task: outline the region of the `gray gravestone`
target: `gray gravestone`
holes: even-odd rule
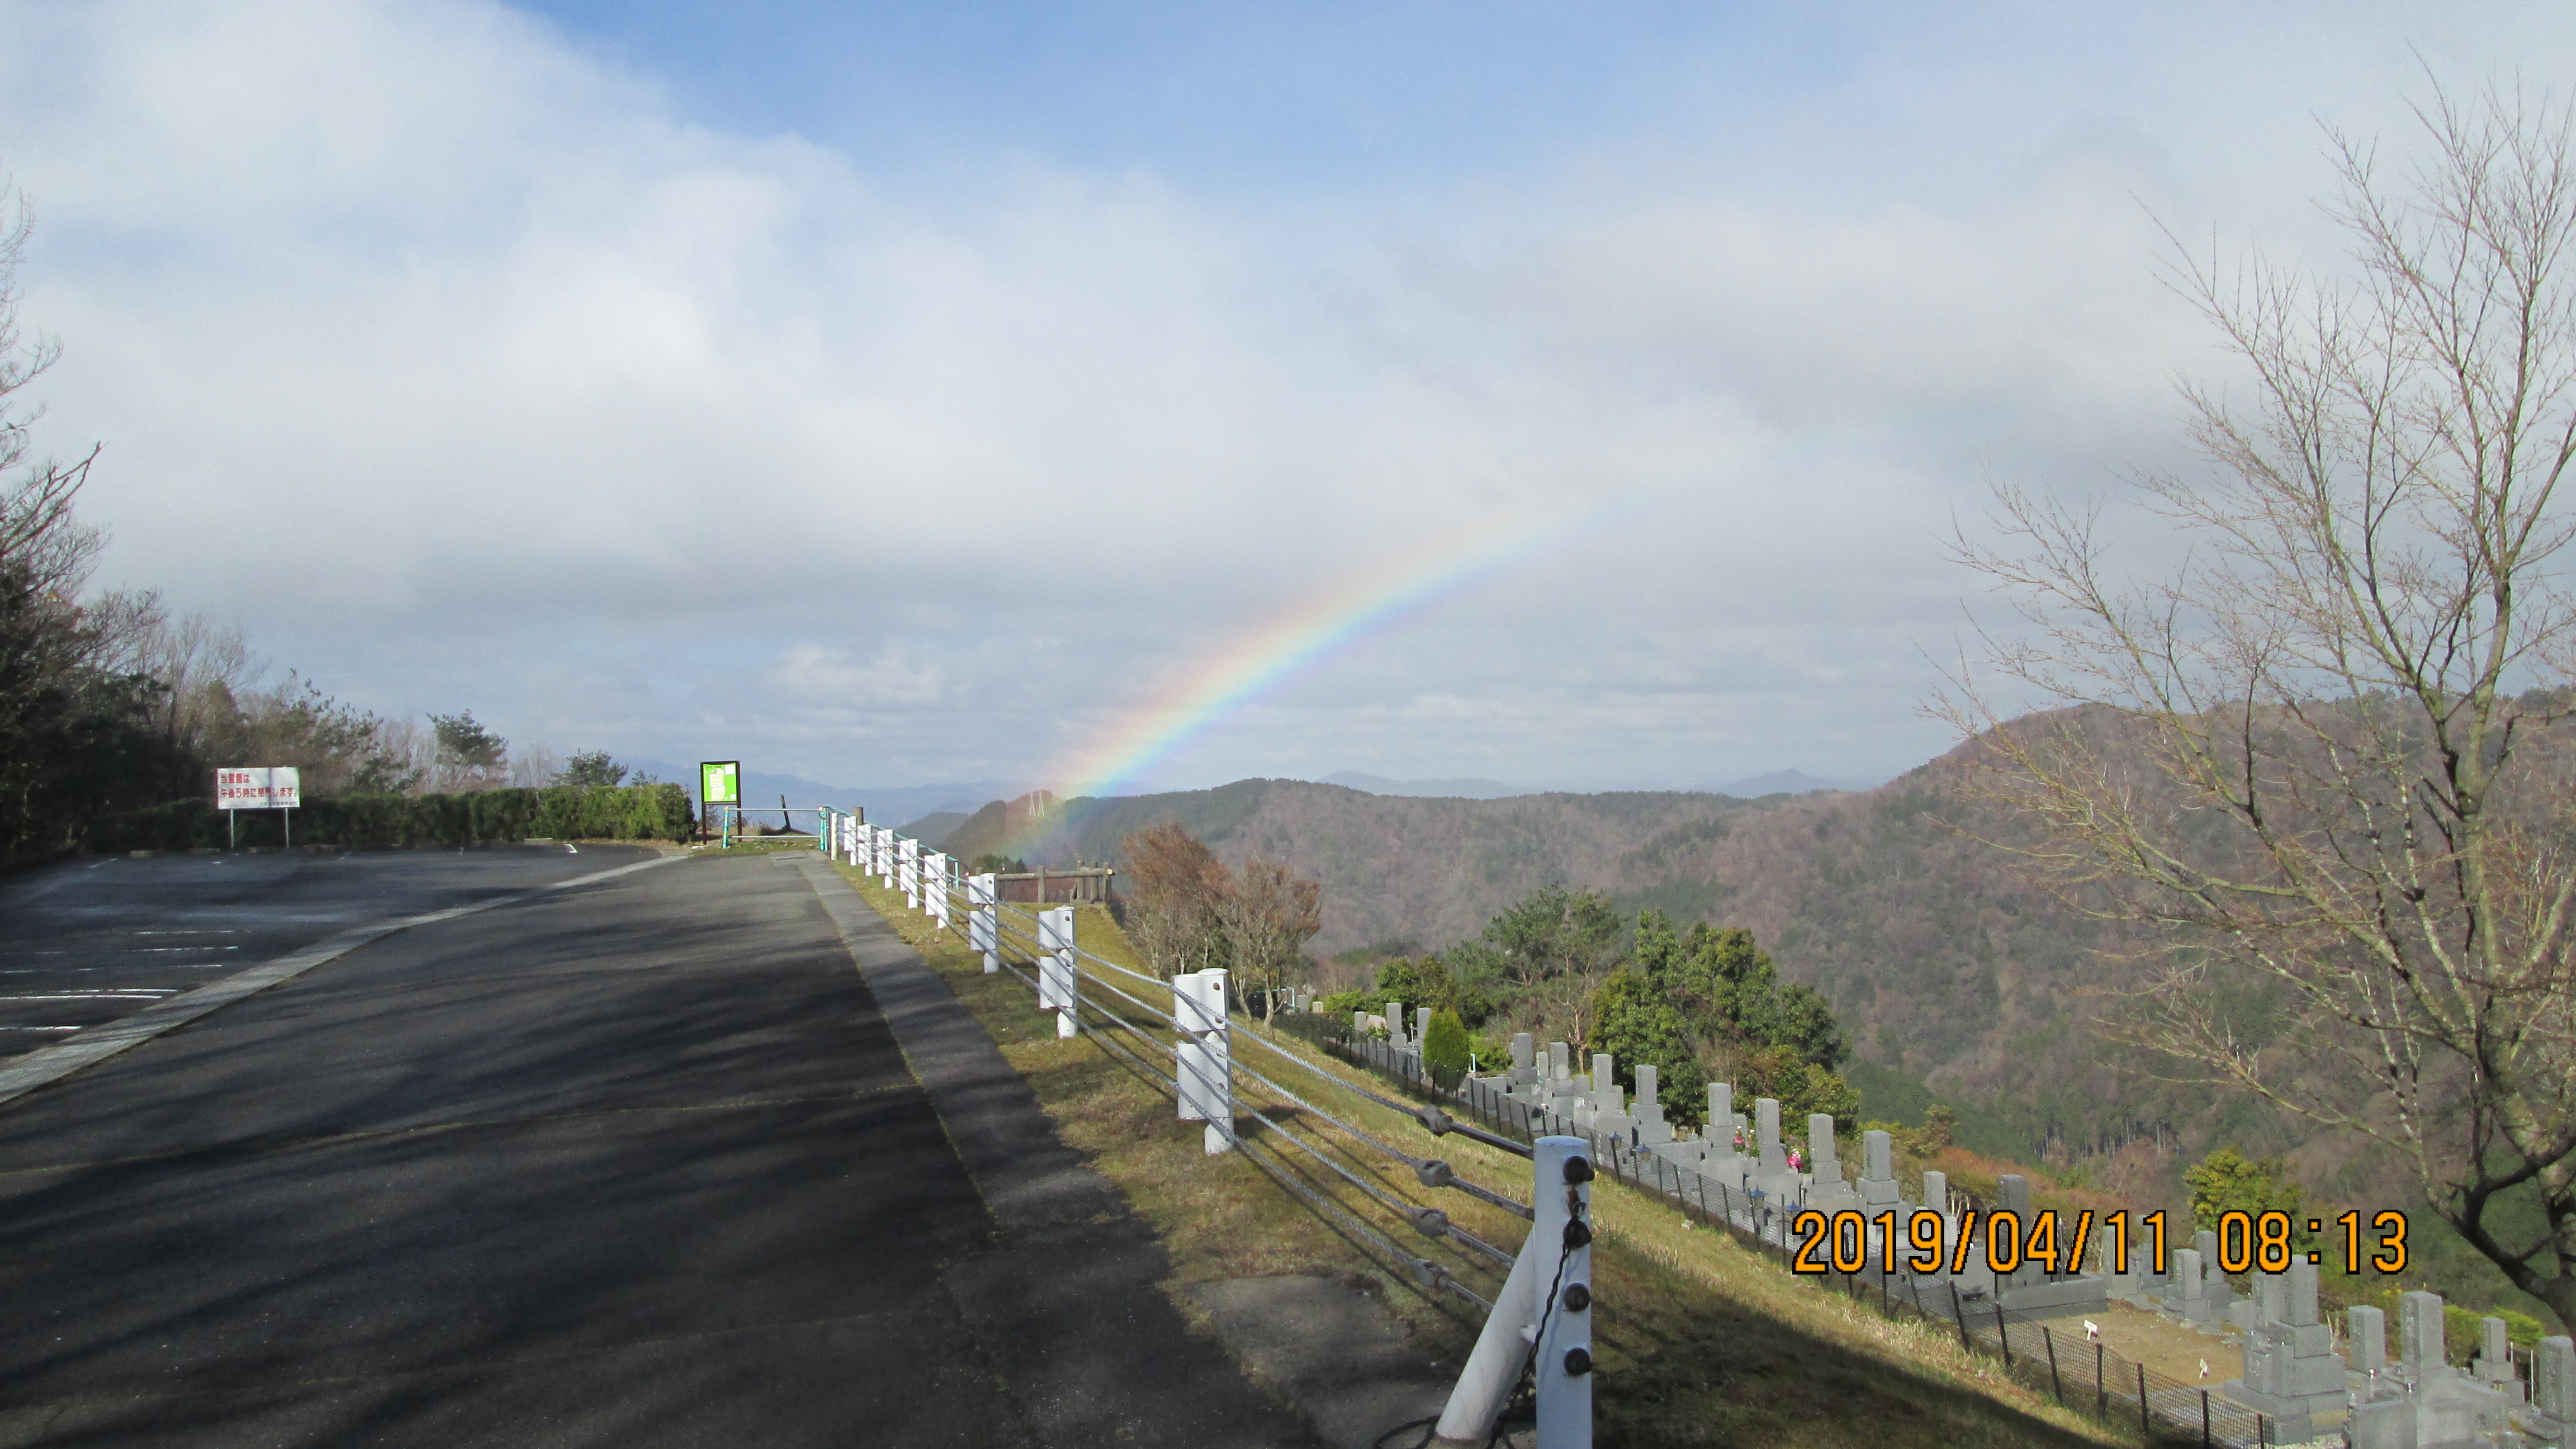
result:
[[[1837,1158],[1834,1118],[1829,1114],[1810,1114],[1808,1121],[1808,1171],[1819,1185],[1839,1184],[1843,1180]]]
[[[2400,1350],[2402,1362],[2419,1386],[2448,1373],[2445,1353],[2443,1300],[2438,1294],[2422,1291],[2410,1291],[2400,1294]]]
[[[1640,1147],[1658,1148],[1672,1142],[1672,1131],[1659,1100],[1658,1068],[1652,1064],[1641,1063],[1636,1068],[1636,1100],[1630,1112],[1634,1125],[1635,1140]]]
[[[1887,1131],[1873,1129],[1863,1132],[1863,1167],[1859,1187],[1861,1200],[1869,1208],[1894,1207],[1902,1203],[1899,1187],[1893,1177],[1891,1136]]]
[[[2383,1310],[2369,1306],[2356,1306],[2347,1311],[2347,1336],[2351,1349],[2351,1368],[2366,1374],[2384,1371],[2388,1366],[2386,1350],[2385,1317]]]
[[[2489,1388],[2519,1396],[2520,1388],[2515,1367],[2512,1360],[2507,1322],[2500,1317],[2488,1316],[2481,1319],[2481,1350],[2473,1365],[2476,1379]]]
[[[2533,1407],[2550,1420],[2561,1435],[2576,1424],[2576,1340],[2566,1336],[2553,1336],[2541,1339],[2535,1347],[2532,1391]]]

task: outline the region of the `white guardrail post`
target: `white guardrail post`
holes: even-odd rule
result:
[[[1438,1422],[1433,1443],[1442,1446],[1486,1445],[1535,1347],[1537,1367],[1539,1449],[1588,1449],[1592,1442],[1589,1242],[1590,1145],[1582,1138],[1551,1135],[1537,1140],[1533,1156],[1534,1222]]]
[[[1079,1006],[1074,909],[1069,906],[1038,912],[1040,957],[1039,962],[1040,1008],[1057,1012],[1058,1038],[1072,1038],[1079,1033]]]
[[[917,911],[921,909],[921,887],[919,842],[911,837],[900,837],[897,842],[897,858],[899,885],[905,896],[907,907]]]
[[[943,854],[932,852],[922,860],[924,908],[942,930],[949,928],[952,910],[950,860]]]
[[[1542,1326],[1536,1347],[1537,1430],[1540,1449],[1590,1449],[1593,1440],[1589,1202],[1593,1172],[1590,1143],[1579,1137],[1540,1137],[1534,1145],[1534,1221],[1529,1242],[1555,1257],[1539,1306]]]
[[[981,953],[984,974],[997,974],[999,970],[999,950],[997,912],[997,878],[992,872],[968,876],[966,886],[970,911],[968,932],[970,948]]]
[[[1231,1150],[1233,1117],[1225,970],[1215,969],[1178,975],[1170,982],[1174,999],[1173,1016],[1182,1033],[1175,1046],[1179,1120],[1207,1122],[1203,1137],[1204,1151],[1212,1157]]]

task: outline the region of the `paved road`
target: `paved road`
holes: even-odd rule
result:
[[[1079,1425],[1035,1413],[998,1365],[1037,1375],[1061,1346],[1101,1354],[1118,1334],[1077,1313],[1040,1319],[1011,1283],[1051,1271],[996,1221],[852,961],[854,918],[836,928],[806,870],[787,860],[685,860],[417,929],[376,942],[0,1109],[0,1445],[845,1445],[1300,1442],[1305,1438],[1151,1293],[1154,1254],[1130,1252],[1137,1353],[1161,1355],[1163,1406],[1136,1402]],[[387,860],[425,891],[453,863]],[[1220,1424],[1177,1422],[1170,1405],[1202,1405]],[[994,1079],[983,1095],[999,1111],[1013,1086]]]
[[[171,856],[72,862],[0,881],[0,1061],[358,925],[487,899],[651,856],[645,848],[554,845],[445,850]]]

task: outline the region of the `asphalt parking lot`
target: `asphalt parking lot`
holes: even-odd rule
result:
[[[991,1245],[993,1223],[804,876],[770,861],[678,861],[391,936],[20,1099],[0,1115],[0,1445],[828,1445],[1032,1443],[941,1281],[944,1268]],[[106,870],[44,893],[56,921],[80,926],[82,960],[120,983],[186,980],[128,954],[145,929],[236,930],[258,952],[370,913],[457,900],[611,862],[588,853],[563,865],[529,854],[336,862],[176,860],[148,873],[159,913],[114,908]]]
[[[115,857],[72,861],[0,881],[0,1062],[358,925],[488,899],[651,857],[649,848],[627,846],[510,845],[467,849]]]
[[[1116,1192],[1059,1142],[1026,1085],[937,977],[810,853],[674,859],[588,849],[139,862],[12,883],[50,925],[13,918],[7,940],[50,956],[49,979],[194,985],[200,959],[157,962],[134,943],[168,941],[246,961],[402,914],[508,900],[373,939],[0,1105],[0,1446],[971,1446],[1314,1449],[1313,1431],[1256,1387],[1158,1288],[1169,1260]],[[137,1035],[155,1013],[115,1021],[102,998],[100,1036]]]

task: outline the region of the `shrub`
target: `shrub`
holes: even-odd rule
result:
[[[1337,992],[1318,998],[1314,1003],[1314,1012],[1346,1016],[1353,1012],[1381,1013],[1386,1000],[1382,993],[1371,990]]]
[[[2305,1229],[2305,1190],[2289,1176],[2286,1159],[2248,1159],[2233,1145],[2221,1147],[2183,1174],[2194,1211],[2196,1229],[2216,1230],[2224,1213],[2240,1210],[2254,1217],[2273,1211],[2284,1213],[2293,1225],[2292,1245],[2302,1252],[2315,1246],[2316,1236]]]
[[[305,843],[343,846],[454,845],[522,840],[531,836],[559,839],[686,839],[694,822],[688,792],[676,783],[638,786],[565,786],[497,790],[451,795],[349,795],[314,799],[294,812],[293,839]],[[83,845],[95,851],[176,850],[221,846],[227,841],[227,823],[211,801],[198,798],[91,817],[82,830]],[[283,843],[288,827],[279,811],[243,811],[238,822],[238,841],[247,847]]]
[[[1468,1070],[1470,1063],[1470,1041],[1464,1023],[1455,1011],[1444,1009],[1434,1014],[1425,1033],[1422,1050],[1425,1059],[1429,1064],[1461,1072]]]
[[[2503,1308],[2482,1310],[2450,1304],[2445,1304],[2445,1355],[2460,1366],[2466,1366],[2480,1351],[2483,1330],[2480,1320],[2490,1315],[2506,1321],[2509,1343],[2515,1347],[2528,1349],[2534,1346],[2546,1331],[2540,1321],[2525,1313]]]

